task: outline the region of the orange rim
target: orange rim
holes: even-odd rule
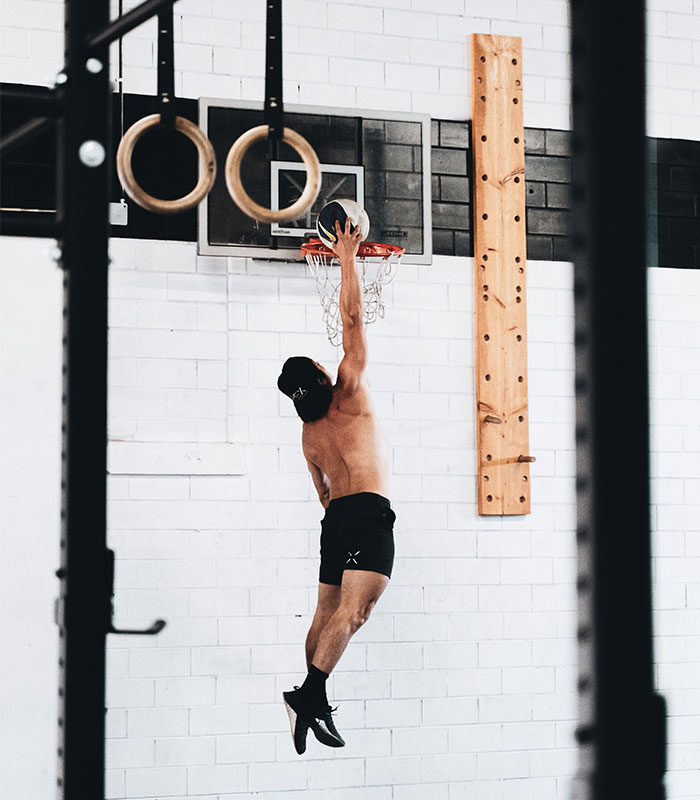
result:
[[[359,247],[357,256],[361,258],[374,257],[388,258],[391,256],[401,256],[405,253],[405,249],[396,245],[368,242],[362,242]],[[329,248],[319,239],[313,238],[301,245],[301,250],[303,255],[328,256],[335,257],[335,253]]]

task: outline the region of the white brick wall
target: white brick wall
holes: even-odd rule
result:
[[[223,800],[263,797],[408,798],[421,796],[565,799],[576,759],[572,736],[575,717],[573,437],[570,264],[530,263],[527,300],[542,310],[530,326],[530,363],[551,366],[553,349],[562,348],[556,364],[570,379],[531,381],[534,505],[529,518],[480,519],[475,513],[474,489],[471,291],[468,260],[437,258],[434,267],[402,270],[389,297],[388,317],[371,328],[371,373],[395,456],[393,498],[398,514],[396,575],[372,618],[353,641],[329,685],[350,745],[339,757],[312,742],[306,758],[296,759],[278,695],[304,674],[303,639],[314,608],[320,510],[299,451],[299,421],[273,384],[282,359],[295,352],[309,352],[333,367],[338,355],[325,341],[312,282],[298,263],[266,272],[255,262],[228,261],[229,278],[215,284],[215,297],[167,300],[183,324],[193,319],[225,344],[211,361],[198,349],[150,358],[151,337],[163,332],[161,310],[135,328],[139,309],[191,264],[193,277],[202,264],[189,244],[151,245],[152,262],[145,262],[132,242],[114,241],[112,285],[122,307],[111,328],[112,366],[132,359],[147,371],[120,369],[119,394],[112,390],[111,431],[126,439],[114,448],[140,447],[117,460],[123,473],[110,475],[110,543],[118,553],[116,608],[120,623],[139,625],[163,615],[170,624],[156,640],[111,639],[109,652],[108,785],[110,798],[201,797]],[[697,798],[695,753],[700,712],[700,594],[697,519],[700,324],[694,309],[700,297],[700,272],[651,269],[652,454],[657,676],[670,705],[669,799]],[[228,368],[220,390],[228,397],[210,420],[203,388],[202,416],[189,421],[221,424],[205,460],[173,462],[166,473],[156,466],[173,445],[183,454],[205,445],[177,444],[181,421],[161,399],[176,376],[191,384],[191,367],[219,363]],[[6,263],[46,263],[41,243],[9,241],[2,252]],[[260,331],[229,329],[226,316],[198,312],[231,304],[259,320]],[[419,313],[431,339],[406,338],[392,331],[391,318]],[[262,297],[283,311],[275,317],[258,311]],[[418,296],[428,297],[431,310],[418,310]],[[160,422],[161,439],[142,423]],[[48,615],[53,590],[43,581]],[[462,310],[449,312],[459,290]],[[21,781],[21,762],[9,780]],[[60,289],[54,286],[53,302],[59,309]]]
[[[124,499],[117,501],[128,527],[114,523],[111,534],[120,547],[119,578],[126,620],[142,622],[157,612],[170,617],[170,626],[153,648],[132,651],[126,673],[112,682],[122,698],[133,691],[136,701],[127,709],[126,734],[144,744],[115,753],[114,797],[129,796],[131,790],[177,794],[182,769],[188,769],[188,791],[242,798],[255,791],[268,798],[305,791],[394,787],[394,798],[429,791],[476,792],[477,796],[565,798],[575,763],[572,735],[575,713],[574,589],[570,265],[530,263],[528,301],[540,314],[530,339],[532,407],[542,409],[532,426],[532,450],[536,454],[534,514],[527,518],[484,520],[475,515],[471,367],[471,289],[463,260],[437,259],[434,267],[402,272],[389,298],[388,318],[371,329],[373,360],[370,374],[394,449],[398,559],[393,583],[371,620],[352,643],[330,685],[351,744],[328,772],[318,747],[300,764],[291,751],[277,694],[303,674],[303,638],[315,605],[318,507],[298,449],[299,422],[273,384],[282,359],[300,350],[335,365],[337,353],[324,340],[313,286],[298,263],[267,276],[256,263],[229,261],[230,275],[211,302],[235,304],[249,322],[249,330],[228,330],[228,351],[244,369],[229,373],[223,428],[246,446],[247,474],[228,478],[184,476],[129,478]],[[694,305],[700,291],[698,273],[652,270],[653,403],[674,402],[673,424],[663,424],[663,408],[654,404],[655,473],[655,517],[659,531],[658,581],[666,599],[657,619],[660,685],[674,705],[696,690],[692,608],[697,570],[678,528],[692,529],[693,509],[682,490],[693,479],[693,409],[698,395],[690,355],[700,348]],[[157,264],[136,264],[130,243],[114,242],[114,285]],[[390,318],[418,312],[431,348],[392,332]],[[128,394],[141,392],[138,380],[124,387],[122,414],[149,415],[149,404],[132,406]],[[450,312],[446,280],[461,291],[461,311]],[[156,530],[144,553],[137,530],[147,521]],[[139,759],[153,758],[153,745],[164,754],[149,773]],[[450,333],[466,336],[467,350],[450,349]],[[140,282],[131,278],[129,303],[138,309]],[[197,622],[215,622],[211,637],[198,633]],[[680,744],[689,736],[686,716],[673,717],[681,723]],[[227,320],[220,318],[213,334],[227,336]],[[673,776],[687,773],[681,750]],[[455,458],[454,441],[462,441],[465,459]],[[169,536],[186,550],[170,555]],[[176,245],[195,263],[194,246]],[[171,301],[193,306],[201,297]],[[218,767],[235,761],[249,770]],[[420,297],[427,298],[431,310],[420,310]],[[128,305],[122,324],[132,325]]]

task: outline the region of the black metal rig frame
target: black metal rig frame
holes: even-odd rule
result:
[[[55,124],[57,135],[57,212],[48,219],[3,220],[1,234],[57,238],[56,258],[64,268],[64,289],[61,559],[57,620],[60,638],[59,675],[58,793],[65,800],[100,800],[104,799],[105,648],[107,632],[156,634],[165,625],[161,620],[145,631],[119,631],[112,624],[112,603],[114,555],[106,546],[107,356],[108,215],[112,144],[110,138],[109,44],[158,13],[172,13],[173,0],[148,0],[113,22],[109,21],[109,0],[65,0],[65,66],[50,97],[42,101],[41,115],[0,140],[0,156]],[[27,98],[36,106],[36,97],[27,92]],[[12,94],[22,100],[21,90]]]
[[[636,0],[574,0],[570,3],[572,18],[573,110],[573,218],[572,241],[575,255],[576,435],[577,442],[579,646],[579,726],[580,766],[573,788],[574,800],[661,800],[665,795],[665,703],[654,691],[650,555],[648,365],[646,272],[647,170],[645,146],[645,4]]]
[[[636,0],[572,0],[574,215],[576,347],[578,539],[579,563],[580,727],[581,767],[573,785],[576,800],[663,799],[665,766],[665,705],[653,689],[650,564],[647,329],[646,320],[646,199],[644,7]],[[106,548],[106,438],[107,319],[109,131],[108,44],[159,12],[172,8],[173,0],[148,0],[110,24],[108,0],[66,0],[65,68],[41,115],[0,141],[0,154],[56,124],[58,140],[58,211],[51,219],[5,222],[2,234],[55,237],[60,242],[64,281],[63,487],[59,619],[60,640],[59,788],[64,800],[99,800],[104,797],[104,694],[106,633],[112,631],[113,554]],[[155,633],[163,626],[160,621],[143,633]],[[268,44],[273,52],[280,43],[273,39]],[[277,75],[270,75],[269,96]]]

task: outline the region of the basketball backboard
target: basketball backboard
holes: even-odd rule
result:
[[[321,165],[322,183],[318,199],[310,211],[301,219],[274,225],[257,222],[240,211],[228,194],[222,168],[208,197],[199,207],[198,244],[200,254],[300,261],[302,241],[315,233],[316,216],[326,202],[343,197],[356,200],[367,209],[371,225],[369,240],[401,246],[406,249],[405,262],[429,264],[432,258],[430,155],[430,119],[429,115],[285,105],[285,124],[307,139],[317,153]],[[273,154],[269,142],[261,141],[252,146],[244,159],[241,174],[246,191],[256,202],[273,209],[287,207],[299,197],[305,182],[305,171],[295,152],[283,142]],[[223,165],[232,144],[239,136],[251,128],[264,123],[262,102],[256,104],[202,97],[199,102],[200,126],[212,142],[218,163]]]

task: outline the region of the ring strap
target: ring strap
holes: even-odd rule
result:
[[[269,127],[269,137],[274,142],[278,142],[283,138],[284,120],[283,96],[282,57],[282,0],[267,0],[266,35],[266,59],[264,121]]]
[[[162,125],[170,129],[175,128],[174,58],[173,9],[172,4],[167,4],[158,14],[158,57],[157,82],[158,102]]]

